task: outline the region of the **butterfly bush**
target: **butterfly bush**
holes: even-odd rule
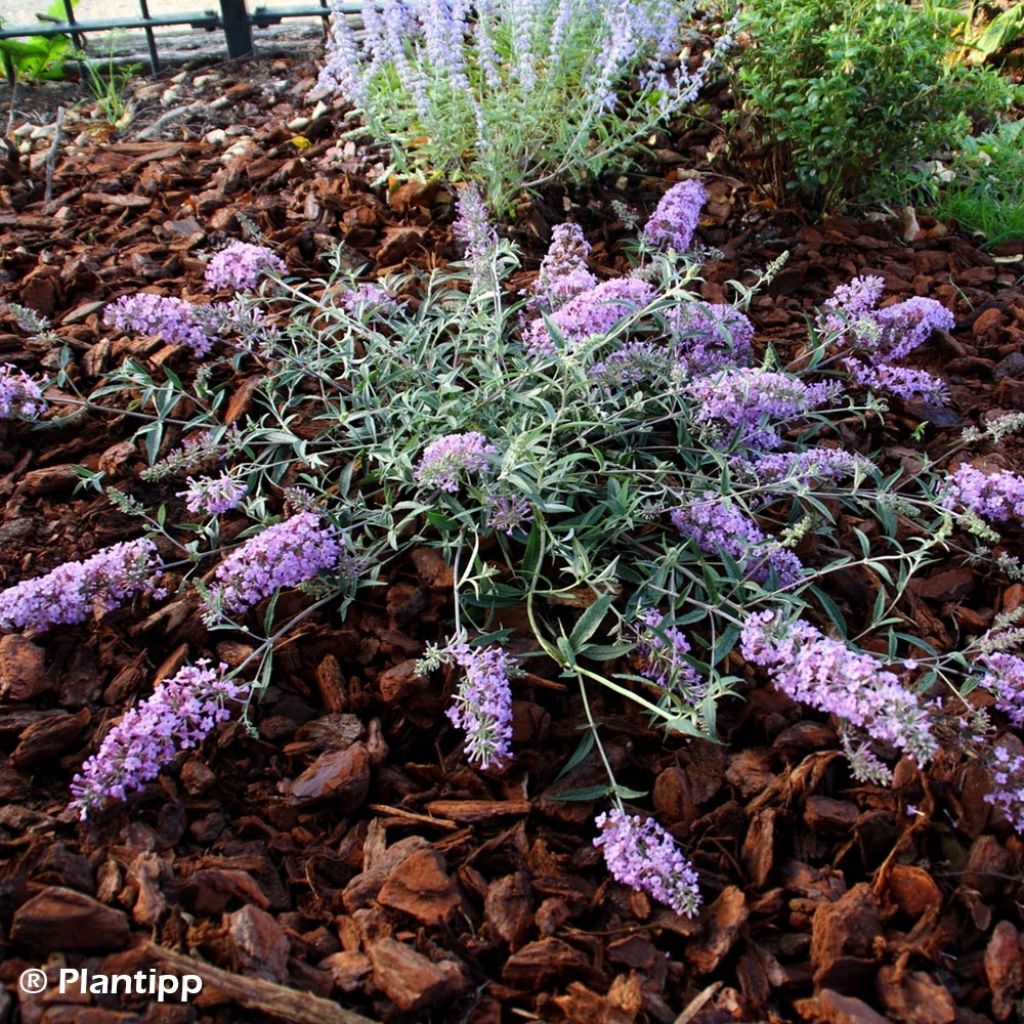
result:
[[[653,214],[646,224],[643,237],[648,244],[659,247],[667,247],[682,251],[689,250],[698,223],[701,211],[708,198],[704,185],[698,180],[686,180],[678,183],[668,190],[659,202]]]
[[[399,304],[381,286],[370,283],[365,283],[346,291],[342,298],[341,304],[343,309],[354,316],[368,316],[380,319],[385,319],[399,310]]]
[[[842,390],[842,384],[836,380],[807,384],[789,375],[755,368],[739,367],[700,377],[689,385],[688,393],[697,406],[696,423],[708,425],[724,441],[735,436],[739,443],[752,448],[769,449],[778,447],[782,442],[778,424],[770,421],[788,422],[806,415],[818,407],[838,397]]]
[[[1000,522],[1011,520],[1024,520],[1024,477],[1007,471],[998,471],[987,474],[964,462],[944,481],[940,501],[952,510],[964,509],[985,519]]]
[[[271,273],[285,274],[288,270],[283,260],[267,247],[239,241],[230,244],[211,258],[206,267],[204,277],[207,288],[212,291],[227,289],[237,291],[254,289],[262,276]]]
[[[686,376],[693,377],[724,369],[749,366],[753,358],[754,327],[747,316],[732,306],[695,301],[676,306],[668,311],[666,319],[675,341],[678,358],[684,363]]]
[[[103,614],[120,607],[140,595],[162,596],[162,591],[156,586],[155,579],[162,567],[155,543],[149,539],[139,539],[105,548],[86,560],[65,563],[41,577],[24,581],[0,593],[0,630],[22,629],[40,633],[55,626],[82,623],[95,614]]]
[[[450,642],[442,653],[455,661],[464,674],[447,715],[452,724],[466,733],[466,758],[484,770],[501,770],[511,761],[512,718],[512,701],[509,677],[511,665],[506,652],[499,647],[471,647],[462,637]]]
[[[876,276],[864,276],[840,286],[823,305],[816,323],[819,329],[835,339],[839,349],[851,352],[843,361],[852,378],[863,386],[889,392],[905,399],[921,398],[934,404],[945,405],[949,399],[948,389],[943,381],[924,371],[891,365],[922,345],[936,330],[951,330],[955,323],[952,313],[937,301],[923,297],[915,297],[880,309],[876,308],[884,293],[884,281]]]
[[[189,487],[184,491],[178,492],[178,496],[185,498],[186,509],[195,514],[218,515],[236,508],[245,494],[247,489],[244,483],[233,479],[228,473],[223,473],[218,477],[188,478]]]
[[[638,661],[638,670],[647,679],[666,690],[676,690],[688,700],[692,702],[700,699],[706,687],[706,682],[686,658],[693,651],[685,635],[676,626],[666,625],[666,620],[655,608],[646,608],[638,612],[633,623],[638,639],[635,655]]]
[[[989,654],[984,654],[977,660],[986,671],[978,680],[980,686],[992,693],[996,699],[996,707],[1005,714],[1016,729],[1024,728],[1024,658],[1005,652],[996,652]]]
[[[799,580],[803,573],[803,567],[796,555],[769,540],[759,527],[728,498],[710,491],[706,491],[672,512],[670,518],[681,535],[694,540],[701,550],[714,556],[727,555],[738,563],[751,579],[763,584],[774,571],[780,587],[788,586]]]
[[[594,843],[603,852],[609,872],[616,881],[646,893],[681,915],[693,918],[699,912],[701,901],[696,872],[681,852],[672,836],[652,818],[630,814],[619,808],[598,816],[595,822],[600,832]]]
[[[139,293],[120,298],[106,308],[103,315],[104,322],[121,330],[160,337],[169,344],[186,346],[198,357],[204,357],[210,353],[215,340],[204,328],[197,316],[194,307],[184,300],[147,293]]]
[[[1019,833],[1024,833],[1024,756],[1013,753],[1005,744],[998,744],[994,750],[989,768],[992,777],[993,789],[984,796],[984,801],[1001,811]]]
[[[564,341],[567,352],[571,353],[574,343],[579,343],[594,335],[606,334],[629,313],[637,311],[653,301],[656,295],[656,289],[647,282],[633,278],[621,278],[602,283],[577,295],[562,306],[548,318],[541,316],[534,318],[524,333],[524,346],[534,357],[550,357],[556,352],[556,342],[548,327],[549,321]]]
[[[877,661],[869,655],[854,651],[841,642],[825,636],[817,628],[803,621],[785,621],[778,612],[767,611],[753,614],[746,619],[740,638],[740,651],[747,660],[768,670],[774,687],[792,698],[826,713],[833,714],[876,741],[887,742],[911,756],[919,766],[924,766],[939,749],[927,713],[893,673],[881,669]]]
[[[207,659],[199,659],[194,666],[185,666],[172,677],[158,684],[149,698],[126,712],[104,738],[97,752],[86,760],[71,784],[72,801],[70,805],[85,820],[110,800],[123,801],[133,792],[141,790],[172,762],[177,752],[197,747],[217,725],[231,717],[230,703],[242,697],[247,688],[224,678],[228,666],[222,663],[214,670]]]
[[[371,134],[392,147],[399,167],[451,174],[479,182],[488,205],[503,215],[522,188],[533,189],[553,179],[582,180],[623,164],[626,148],[691,103],[732,40],[727,30],[715,42],[700,65],[692,70],[681,58],[686,24],[695,6],[690,0],[529,0],[483,0],[471,5],[461,0],[392,0],[362,6],[363,31],[358,37],[337,0],[332,0],[332,16],[326,55],[313,96],[336,95],[356,107]]]
[[[490,456],[496,454],[496,450],[481,433],[475,431],[467,433],[446,435],[432,442],[424,449],[414,475],[416,483],[424,487],[434,487],[449,493],[457,493],[460,475],[466,473],[478,473],[487,469],[490,463]]]
[[[632,700],[670,737],[716,737],[716,703],[750,683],[734,673],[735,650],[781,692],[839,720],[839,742],[858,778],[884,781],[895,749],[924,766],[949,733],[936,690],[981,676],[1012,724],[1020,714],[1017,662],[978,647],[947,672],[940,659],[921,658],[917,695],[891,667],[909,646],[902,600],[916,571],[950,553],[961,508],[1014,519],[1018,483],[994,474],[890,474],[844,446],[848,421],[878,415],[878,403],[859,399],[855,361],[885,372],[951,317],[922,301],[885,306],[882,281],[860,278],[837,290],[814,325],[811,360],[783,369],[757,345],[740,286],[736,304],[703,302],[692,244],[700,212],[699,182],[669,191],[653,218],[631,274],[598,281],[579,225],[556,225],[538,274],[523,292],[513,244],[499,238],[488,217],[489,181],[459,187],[459,233],[466,261],[404,280],[400,307],[380,286],[346,278],[340,253],[330,281],[296,285],[274,300],[274,319],[288,324],[261,348],[262,384],[232,428],[223,425],[214,383],[231,354],[197,367],[195,391],[168,376],[161,393],[184,402],[183,445],[151,467],[146,479],[193,474],[178,493],[208,509],[235,497],[229,481],[245,479],[253,515],[283,508],[287,518],[224,553],[215,523],[164,525],[166,508],[146,520],[188,555],[184,586],[210,579],[204,598],[207,623],[247,611],[282,587],[301,584],[323,598],[322,615],[343,615],[358,595],[360,573],[402,572],[423,546],[442,552],[451,578],[454,637],[422,662],[454,666],[456,691],[448,715],[473,766],[517,772],[511,749],[512,657],[494,641],[520,629],[524,611],[535,649],[581,691],[561,697],[592,712]],[[547,53],[578,30],[568,0],[539,33],[529,10],[500,36],[494,7],[425,2],[366,9],[367,43],[350,38],[352,89],[407,88],[421,135],[444,102],[472,104],[485,87],[545,90]],[[686,914],[700,905],[693,870],[668,834],[652,819],[619,808],[599,818],[598,841],[613,876]],[[190,312],[209,337],[223,338],[229,321],[260,324],[256,297]],[[855,607],[828,602],[828,577],[836,569],[872,577],[880,600]],[[810,625],[824,616],[879,648],[893,651],[889,664]],[[280,622],[290,602],[268,604],[262,655],[297,622]],[[1012,811],[1018,768],[1006,762],[994,797]],[[602,53],[592,83],[621,61],[620,53]],[[610,777],[607,794],[617,801],[627,792]],[[206,556],[222,559],[210,575]]]
[[[555,310],[580,294],[591,290],[599,283],[586,266],[591,247],[579,225],[570,222],[557,225],[552,229],[552,239],[540,267],[538,275],[528,293],[532,298],[529,308],[536,309],[539,305],[549,311]]]
[[[42,388],[31,376],[12,364],[0,364],[0,420],[14,418],[33,419],[43,414],[46,408],[46,404],[42,397]]]
[[[206,597],[204,618],[208,624],[215,624],[224,613],[235,615],[243,613],[281,588],[294,586],[312,579],[322,571],[337,567],[343,552],[343,540],[332,526],[325,526],[315,513],[301,513],[269,527],[245,542],[220,563],[215,572],[214,583]]]

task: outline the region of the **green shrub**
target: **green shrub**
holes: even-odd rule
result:
[[[915,162],[956,143],[976,125],[990,123],[997,112],[1011,105],[1015,89],[995,73],[952,63],[953,43],[943,29],[925,13],[891,0],[747,0],[740,24],[750,40],[738,57],[737,90],[740,108],[757,137],[772,149],[776,188],[796,190],[805,200],[824,208],[835,208],[849,200],[898,197]]]

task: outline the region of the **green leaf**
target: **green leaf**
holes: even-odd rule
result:
[[[972,62],[980,62],[1012,44],[1016,39],[1024,34],[1024,1],[1014,7],[999,14],[973,43],[973,47],[978,57],[972,56]]]
[[[574,652],[579,653],[582,647],[596,631],[604,619],[613,600],[612,595],[604,594],[585,610],[578,620],[569,638],[569,644]]]
[[[566,776],[585,759],[594,748],[595,738],[593,731],[588,728],[585,733],[581,736],[580,742],[570,758],[563,767],[556,777],[555,782],[559,781]]]

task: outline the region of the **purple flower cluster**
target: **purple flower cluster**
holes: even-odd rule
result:
[[[893,673],[880,669],[877,661],[869,655],[855,652],[839,641],[827,637],[814,627],[802,621],[786,622],[778,612],[763,612],[748,616],[741,633],[740,648],[743,657],[754,664],[769,669],[774,687],[792,698],[825,713],[834,714],[876,741],[887,742],[906,753],[922,766],[935,755],[938,745],[929,725],[927,713]]]
[[[873,465],[861,455],[841,449],[820,447],[797,452],[772,453],[762,454],[752,460],[740,458],[732,460],[731,467],[741,478],[753,480],[762,485],[786,481],[805,486],[811,486],[822,481],[834,482],[854,476],[859,468],[866,472]]]
[[[414,475],[415,482],[424,487],[436,487],[448,493],[456,493],[459,486],[459,474],[466,472],[473,473],[481,472],[487,469],[491,455],[496,454],[496,450],[480,432],[474,432],[446,435],[430,443],[423,452]]]
[[[926,371],[912,368],[892,366],[886,363],[871,365],[859,359],[847,358],[843,362],[855,381],[863,387],[886,391],[906,400],[919,399],[937,405],[947,405],[950,399],[949,390],[945,382]]]
[[[1018,832],[1024,833],[1024,756],[1012,753],[1005,745],[999,745],[993,752],[991,761],[988,767],[996,788],[984,797],[985,802],[993,806],[1002,812]]]
[[[157,685],[148,699],[127,711],[104,738],[97,753],[86,760],[80,774],[75,775],[71,788],[73,799],[70,806],[84,819],[108,800],[125,800],[131,792],[140,790],[173,760],[178,751],[192,748],[201,743],[217,724],[232,717],[226,703],[241,698],[245,688],[223,678],[228,666],[222,664],[216,669],[210,668],[208,659],[199,659],[195,666],[185,666],[173,677]]]
[[[748,577],[759,583],[765,583],[773,571],[780,587],[786,587],[798,581],[803,573],[803,566],[793,552],[775,545],[729,498],[711,491],[707,491],[671,513],[671,520],[682,536],[694,540],[704,553],[720,556],[725,555],[736,561]]]
[[[142,472],[141,477],[146,481],[158,480],[170,475],[189,470],[215,460],[221,461],[237,452],[242,444],[242,435],[236,424],[233,424],[220,434],[214,430],[185,439],[182,444],[157,463]]]
[[[693,702],[700,700],[706,687],[703,680],[695,668],[687,662],[685,656],[691,653],[691,647],[684,634],[676,626],[666,625],[666,619],[652,607],[638,611],[633,626],[639,640],[636,651],[639,672],[647,679],[666,690],[675,689],[687,700]]]
[[[627,343],[604,359],[592,365],[588,371],[588,377],[595,382],[607,387],[624,386],[633,387],[645,381],[662,380],[668,376],[678,361],[674,359],[672,350],[664,346],[644,341],[632,341]]]
[[[679,348],[680,357],[685,360],[688,376],[694,377],[728,367],[749,365],[753,355],[754,327],[750,320],[738,310],[726,304],[712,304],[698,301],[679,306],[669,311],[666,318]]]
[[[942,381],[923,371],[891,366],[894,361],[904,357],[924,342],[935,330],[951,330],[955,323],[952,313],[933,299],[915,297],[881,309],[876,308],[884,290],[884,281],[878,277],[857,277],[848,284],[838,287],[832,297],[824,303],[818,318],[818,329],[838,336],[839,345],[865,354],[869,359],[849,357],[844,363],[855,380],[863,386],[887,391],[907,399],[920,398],[938,404],[945,404],[949,400],[948,390]]]
[[[13,364],[0,364],[0,420],[14,418],[32,419],[38,417],[45,411],[46,405],[42,398],[42,390],[39,384],[29,375]]]
[[[346,292],[341,299],[341,305],[351,315],[371,318],[376,317],[385,318],[398,310],[398,304],[381,286],[371,283],[364,283]]]
[[[487,209],[479,191],[475,185],[469,185],[461,190],[456,202],[457,218],[453,224],[453,232],[456,239],[463,247],[466,261],[471,264],[477,276],[484,273],[492,258],[498,243],[497,233],[490,221]]]
[[[1017,728],[1024,728],[1024,658],[1007,653],[993,653],[981,656],[978,660],[987,670],[979,680],[979,685],[995,696],[997,708],[1007,715],[1012,725]]]
[[[944,506],[952,509],[960,506],[985,519],[996,521],[1005,521],[1011,519],[1024,519],[1024,477],[1005,470],[987,474],[964,462],[946,480],[942,490],[941,501]]]
[[[511,537],[517,529],[521,529],[533,520],[531,505],[527,499],[519,495],[489,495],[484,499],[484,504],[487,510],[487,521],[490,528],[502,532]]]
[[[166,343],[188,346],[198,358],[209,354],[215,339],[209,335],[196,315],[194,307],[184,300],[147,293],[139,293],[131,296],[123,296],[105,309],[103,318],[105,323],[124,331],[131,330],[139,333],[162,337]]]
[[[220,251],[209,262],[205,270],[205,285],[210,290],[229,288],[236,291],[254,289],[262,275],[274,272],[284,275],[288,271],[285,264],[270,248],[236,240]]]
[[[188,511],[194,514],[218,515],[237,507],[247,490],[245,484],[235,480],[226,472],[217,477],[187,478],[189,487],[176,496],[184,497]]]
[[[460,637],[449,643],[442,653],[452,657],[465,673],[447,715],[452,724],[465,732],[467,758],[484,770],[504,768],[511,758],[512,720],[512,702],[509,678],[510,663],[506,653],[499,647],[473,648]]]
[[[220,564],[215,573],[215,582],[206,598],[204,618],[208,624],[216,624],[222,611],[228,614],[241,614],[281,588],[293,586],[311,579],[321,571],[335,567],[341,557],[344,543],[332,526],[325,527],[318,516],[312,513],[301,513],[269,527],[243,544]]]
[[[24,581],[0,594],[0,630],[25,629],[37,632],[59,625],[77,624],[85,621],[93,614],[102,614],[121,606],[140,594],[160,595],[154,584],[154,576],[162,567],[155,543],[147,538],[113,545],[82,561],[64,563],[42,577]]]
[[[771,449],[782,443],[777,427],[771,420],[791,421],[832,400],[840,393],[842,386],[837,380],[807,384],[790,375],[753,368],[737,367],[696,379],[688,387],[688,393],[697,406],[694,419],[697,424],[708,424],[716,437],[726,440],[735,435],[740,444],[759,449]]]
[[[620,808],[596,817],[595,823],[600,832],[593,845],[602,849],[609,872],[615,880],[636,890],[643,891],[679,914],[693,918],[698,913],[701,903],[696,872],[679,849],[671,835],[653,819],[629,814]]]
[[[552,239],[531,291],[548,310],[557,309],[578,295],[595,287],[598,282],[592,273],[587,269],[586,262],[591,248],[578,224],[569,222],[555,226],[552,230]]]
[[[701,211],[708,198],[708,194],[702,183],[694,178],[674,184],[662,197],[644,229],[644,240],[650,245],[671,248],[681,252],[689,249],[698,224]]]
[[[606,334],[622,319],[651,302],[656,296],[656,290],[649,283],[633,278],[621,278],[605,282],[577,295],[550,316],[550,322],[560,334],[569,348],[595,334]],[[532,356],[549,356],[555,353],[555,342],[543,317],[537,317],[528,326],[524,335],[524,344]]]

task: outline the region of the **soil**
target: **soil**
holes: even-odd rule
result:
[[[1024,841],[983,802],[985,774],[945,752],[924,773],[901,761],[892,790],[853,782],[832,724],[760,684],[720,709],[721,743],[665,741],[630,704],[596,698],[609,755],[624,784],[652,791],[644,805],[677,837],[698,868],[707,909],[692,922],[611,881],[591,838],[598,802],[558,802],[558,792],[604,781],[592,757],[555,782],[577,745],[583,711],[547,665],[516,686],[514,769],[502,777],[470,770],[443,713],[447,696],[409,670],[450,613],[444,566],[424,548],[351,609],[345,622],[314,614],[279,645],[273,683],[255,713],[256,735],[234,722],[138,796],[83,825],[66,809],[69,780],[120,713],[188,659],[245,657],[244,644],[207,632],[188,600],[113,612],[98,622],[30,638],[0,638],[0,883],[0,1021],[175,1024],[263,1021],[658,1022],[791,1021],[967,1024],[1018,1019],[1024,979],[1021,902]],[[53,114],[38,97],[18,102],[10,158],[0,166],[0,296],[49,316],[69,348],[80,388],[93,387],[126,357],[183,368],[186,358],[151,339],[115,339],[99,318],[107,301],[146,288],[181,297],[202,292],[203,257],[254,224],[296,275],[324,274],[323,253],[336,243],[371,275],[455,259],[449,195],[437,187],[370,188],[383,157],[352,142],[338,143],[342,111],[305,102],[316,67],[301,58],[196,67],[134,89],[135,119],[120,132],[76,110],[66,116],[46,198]],[[880,274],[889,297],[932,296],[956,312],[956,328],[927,344],[919,363],[950,382],[953,410],[897,405],[883,430],[851,442],[894,462],[915,457],[907,433],[921,426],[924,450],[939,450],[965,426],[1024,408],[1024,244],[992,252],[920,216],[809,219],[755,193],[740,155],[726,153],[713,104],[708,121],[658,140],[645,171],[587,190],[550,193],[523,207],[512,236],[524,252],[524,281],[537,267],[554,223],[574,218],[588,231],[595,273],[620,269],[628,226],[609,214],[613,198],[647,212],[674,177],[699,168],[712,194],[698,234],[713,251],[700,291],[711,302],[730,299],[727,284],[789,252],[788,263],[750,307],[760,341],[792,359],[806,335],[806,313],[855,274]],[[101,494],[76,488],[78,465],[106,472],[105,485],[133,479],[145,462],[124,419],[0,427],[0,571],[6,586],[139,533]],[[1024,603],[1024,588],[955,560],[929,568],[911,596],[920,634],[946,649]],[[154,969],[201,975],[204,992],[186,1006],[139,997],[18,992],[21,971],[40,966],[120,973]],[[0,315],[0,359],[31,369],[56,370],[58,354],[26,344],[12,317]],[[986,457],[1005,468],[1024,468],[1020,451],[1010,444]],[[852,579],[834,595],[850,608],[863,598]]]

